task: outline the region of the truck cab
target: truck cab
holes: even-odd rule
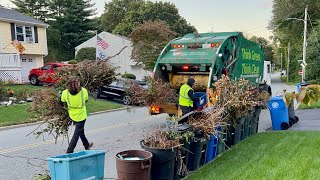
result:
[[[190,77],[194,78],[196,82],[194,88],[194,92],[200,97],[205,98],[204,104],[195,104],[199,107],[194,108],[200,110],[212,106],[215,102],[214,94],[215,90],[214,83],[220,79],[222,75],[228,76],[232,79],[244,78],[248,80],[253,86],[266,85],[269,80],[264,80],[264,56],[263,51],[259,45],[244,38],[241,32],[223,32],[219,33],[188,34],[183,37],[177,38],[168,43],[164,48],[158,58],[153,73],[153,79],[161,79],[166,82],[170,83],[171,87],[177,90],[178,94],[180,88]],[[168,107],[149,107],[150,114],[166,112],[172,115],[180,116],[181,113],[178,104],[173,104]],[[152,109],[157,109],[157,112],[153,112]]]

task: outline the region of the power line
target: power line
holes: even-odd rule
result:
[[[252,31],[252,30],[259,29],[266,26],[267,25],[269,24],[265,24],[260,26],[247,30],[245,30],[245,32]]]

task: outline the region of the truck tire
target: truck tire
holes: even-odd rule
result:
[[[38,85],[39,83],[39,81],[36,75],[31,75],[30,79],[30,83],[33,85]]]
[[[272,90],[270,86],[265,84],[266,85],[261,85],[259,86],[262,90],[266,92],[271,96],[272,96]]]

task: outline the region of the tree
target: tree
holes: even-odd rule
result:
[[[94,36],[94,31],[96,28],[95,21],[88,18],[94,14],[93,5],[90,0],[72,0],[67,3],[67,7],[65,9],[64,15],[60,17],[56,17],[56,21],[53,26],[60,31],[61,35],[61,44],[59,44],[61,52],[65,52],[64,55],[64,60],[74,59],[74,48],[85,41]]]
[[[264,39],[266,38],[254,36],[249,39],[254,42],[255,42],[261,46],[264,50],[264,58],[265,60],[273,62],[274,58],[274,54],[272,46],[269,44],[268,40]]]
[[[128,36],[136,26],[146,21],[151,21],[160,20],[166,22],[167,25],[169,25],[170,29],[177,33],[177,35],[183,36],[188,33],[196,32],[196,29],[192,26],[183,18],[179,14],[178,10],[173,3],[165,2],[155,2],[140,0],[131,1],[125,0],[113,0],[105,5],[105,12],[101,17],[103,24],[104,29],[109,32],[111,32],[125,36]]]
[[[304,10],[307,4],[308,6],[308,12],[309,16],[308,21],[308,33],[311,37],[312,26],[317,26],[320,15],[320,10],[319,12],[320,5],[320,1],[302,0],[273,0],[273,16],[271,21],[269,27],[274,33],[274,43],[278,44],[281,47],[287,47],[288,42],[292,43],[291,44],[290,59],[289,80],[294,81],[301,81],[301,76],[297,73],[301,68],[300,63],[297,61],[302,59],[302,50],[303,38],[304,26],[302,21],[291,20],[287,18],[297,18],[299,19],[304,18]],[[277,50],[275,56],[280,57],[279,53],[283,51]],[[308,38],[308,41],[312,41],[313,39]],[[310,59],[307,59],[307,63],[309,63]],[[309,43],[307,48],[309,50]],[[307,50],[307,56],[309,51]],[[309,68],[307,65],[307,69]]]
[[[132,57],[137,64],[143,64],[146,70],[152,70],[154,67],[158,57],[160,53],[166,44],[176,36],[176,33],[172,31],[166,23],[162,21],[147,21],[141,24],[134,28],[130,36],[133,46]]]
[[[96,58],[96,48],[90,47],[86,47],[88,48],[82,48],[77,52],[76,56],[76,60],[80,61],[85,60],[95,60]]]
[[[120,24],[124,19],[127,12],[129,12],[132,6],[132,4],[136,4],[141,3],[144,1],[142,0],[112,0],[112,1],[105,4],[105,10],[103,14],[101,16],[102,25],[103,25],[105,31],[110,32],[112,32],[118,24]]]
[[[320,36],[319,38],[320,32],[320,25],[319,25],[315,27],[315,28],[311,33],[308,39],[307,60],[308,59],[307,74],[307,79],[313,80],[313,83],[317,83],[320,84],[320,63],[319,65],[320,59],[320,55],[319,51],[320,43]]]
[[[30,16],[41,21],[46,22],[49,16],[48,14],[49,10],[49,2],[46,0],[12,0],[10,1],[18,7],[14,10],[16,10],[28,16]]]

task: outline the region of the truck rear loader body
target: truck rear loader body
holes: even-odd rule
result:
[[[161,79],[166,82],[170,83],[171,87],[177,90],[178,94],[181,86],[186,83],[188,78],[193,77],[196,82],[193,90],[199,95],[205,95],[205,103],[200,108],[205,108],[213,105],[215,100],[214,93],[214,83],[220,79],[222,75],[228,76],[232,79],[237,79],[242,78],[246,79],[254,86],[260,86],[271,94],[271,89],[266,82],[268,82],[271,66],[269,61],[264,62],[264,53],[261,47],[257,44],[244,38],[242,32],[222,32],[218,33],[187,34],[183,37],[177,38],[168,43],[164,48],[158,58],[153,73],[153,79]],[[172,115],[181,116],[181,112],[177,103],[166,107],[153,106],[148,108],[151,114],[165,113]]]

